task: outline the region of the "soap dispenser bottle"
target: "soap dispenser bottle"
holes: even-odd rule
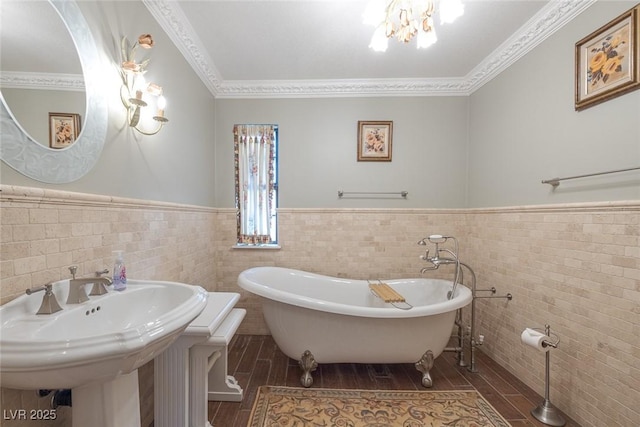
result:
[[[127,278],[126,277],[126,269],[123,257],[123,250],[118,250],[113,252],[115,255],[115,260],[113,272],[113,289],[117,291],[121,291],[126,289]]]

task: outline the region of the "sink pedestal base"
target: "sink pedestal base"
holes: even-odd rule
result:
[[[154,427],[211,427],[208,418],[208,400],[215,400],[241,402],[244,393],[233,376],[227,375],[227,347],[247,312],[243,309],[233,308],[241,296],[237,293],[214,292],[209,294],[206,307],[197,318],[193,320],[179,338],[166,350],[154,359]]]
[[[138,378],[138,369],[128,374],[119,376],[110,381],[83,386],[72,389],[72,427],[141,427]]]

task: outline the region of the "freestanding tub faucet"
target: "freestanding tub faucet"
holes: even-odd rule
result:
[[[438,269],[439,265],[451,264],[455,264],[456,268],[452,288],[448,296],[450,300],[455,293],[457,284],[460,283],[464,284],[463,270],[466,269],[469,273],[471,277],[471,283],[470,285],[472,294],[470,322],[468,333],[468,338],[470,350],[470,361],[468,365],[464,360],[464,354],[465,334],[463,330],[462,317],[462,308],[457,310],[455,324],[458,328],[458,346],[445,348],[445,351],[455,351],[458,355],[458,362],[459,366],[467,366],[467,369],[472,372],[477,372],[475,361],[475,349],[483,344],[484,340],[484,336],[479,334],[476,338],[476,300],[479,298],[504,298],[510,301],[513,297],[510,293],[498,296],[494,295],[496,291],[495,287],[488,289],[477,289],[476,284],[476,276],[472,268],[467,264],[459,260],[458,255],[458,242],[454,237],[438,235],[430,235],[418,241],[418,245],[425,245],[429,242],[435,244],[435,255],[430,257],[428,249],[420,258],[432,264],[431,266],[425,267],[421,270],[422,274],[427,271]],[[439,244],[445,242],[450,239],[455,242],[454,250],[444,249],[439,248]],[[478,296],[477,292],[491,292],[490,296]],[[451,255],[451,258],[447,257],[440,257],[440,252],[445,252]]]
[[[452,289],[448,295],[448,299],[452,299],[455,294],[457,286],[460,280],[461,269],[460,262],[458,258],[458,243],[456,238],[451,236],[435,235],[430,235],[418,241],[418,245],[426,245],[428,241],[435,245],[434,255],[429,257],[429,249],[420,258],[432,264],[432,266],[421,268],[421,274],[423,274],[427,271],[438,269],[440,265],[455,264],[456,268],[454,278]],[[439,248],[439,244],[448,241],[446,240],[451,240],[455,243],[453,251],[446,248],[443,249]],[[441,252],[447,253],[451,257],[440,257]]]

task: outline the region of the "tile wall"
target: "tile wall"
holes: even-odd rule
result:
[[[484,351],[539,393],[544,394],[544,355],[520,343],[519,335],[525,327],[543,327],[548,323],[561,339],[558,349],[551,352],[551,401],[584,426],[640,426],[640,269],[640,202],[625,203],[537,207],[470,211],[465,240],[474,267],[483,285],[507,290],[515,296],[510,303],[485,300],[479,304],[480,333],[487,335]]]
[[[210,290],[242,292],[241,305],[249,310],[239,332],[255,334],[268,333],[261,316],[259,299],[241,291],[236,284],[237,275],[246,268],[262,265],[290,267],[339,277],[366,278],[415,277],[424,264],[419,258],[425,248],[415,243],[427,234],[452,234],[460,239],[460,257],[475,269],[480,287],[496,286],[499,293],[511,292],[514,300],[479,300],[478,332],[487,336],[482,350],[542,394],[544,374],[544,355],[519,343],[522,329],[549,323],[562,339],[559,348],[552,353],[552,401],[584,426],[640,425],[640,337],[640,201],[489,209],[280,209],[280,250],[234,249],[236,223],[233,209],[216,209],[2,186],[2,302],[21,294],[24,288],[67,276],[66,266],[77,263],[83,273],[111,265],[111,250],[125,247],[130,277],[173,280],[199,284]],[[45,403],[36,401],[31,394],[2,389],[2,409],[33,407]],[[144,379],[140,390],[144,401],[152,400],[150,380]],[[152,409],[143,408],[143,423],[149,419]],[[5,421],[2,425],[43,426]],[[448,270],[435,272],[441,277],[448,277]],[[148,378],[149,367],[140,376]]]
[[[334,276],[364,279],[414,277],[425,263],[418,258],[425,248],[414,244],[427,234],[450,234],[459,238],[460,258],[475,269],[479,289],[496,287],[499,294],[511,293],[514,300],[496,299],[478,300],[477,332],[486,336],[483,350],[543,396],[544,392],[544,354],[520,343],[520,333],[527,327],[543,327],[547,322],[562,340],[551,356],[551,401],[585,427],[640,426],[640,302],[640,201],[628,202],[453,210],[281,209],[280,222],[282,251],[231,250],[235,233],[233,211],[219,211],[217,237],[218,289],[241,291],[234,282],[243,269],[259,265],[291,267]],[[243,293],[242,303],[250,309],[242,328],[244,333],[267,333],[260,311],[260,300]],[[448,277],[451,272],[437,272]]]
[[[207,208],[30,188],[1,186],[0,299],[4,303],[22,294],[26,288],[69,277],[68,266],[78,265],[78,275],[88,275],[105,268],[112,269],[113,259],[112,250],[123,249],[129,277],[176,281],[200,285],[208,290],[215,290],[214,240],[215,210]],[[0,425],[4,427],[22,426],[43,427],[70,426],[70,407],[59,408],[56,421],[18,420],[9,410],[49,409],[49,399],[38,399],[33,391],[21,392],[2,388],[0,392],[2,415]],[[139,371],[142,426],[148,426],[153,419],[153,364],[149,363]]]

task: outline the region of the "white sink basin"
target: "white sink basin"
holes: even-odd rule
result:
[[[53,314],[36,315],[43,296],[42,292],[22,296],[0,307],[0,384],[4,387],[20,389],[50,389],[73,388],[96,382],[106,382],[118,376],[132,372],[164,351],[204,309],[208,294],[202,287],[173,282],[129,280],[125,291],[117,292],[110,289],[108,294],[100,296],[91,296],[89,301],[78,304],[65,304],[68,292],[69,280],[54,283],[53,291],[63,310]]]

